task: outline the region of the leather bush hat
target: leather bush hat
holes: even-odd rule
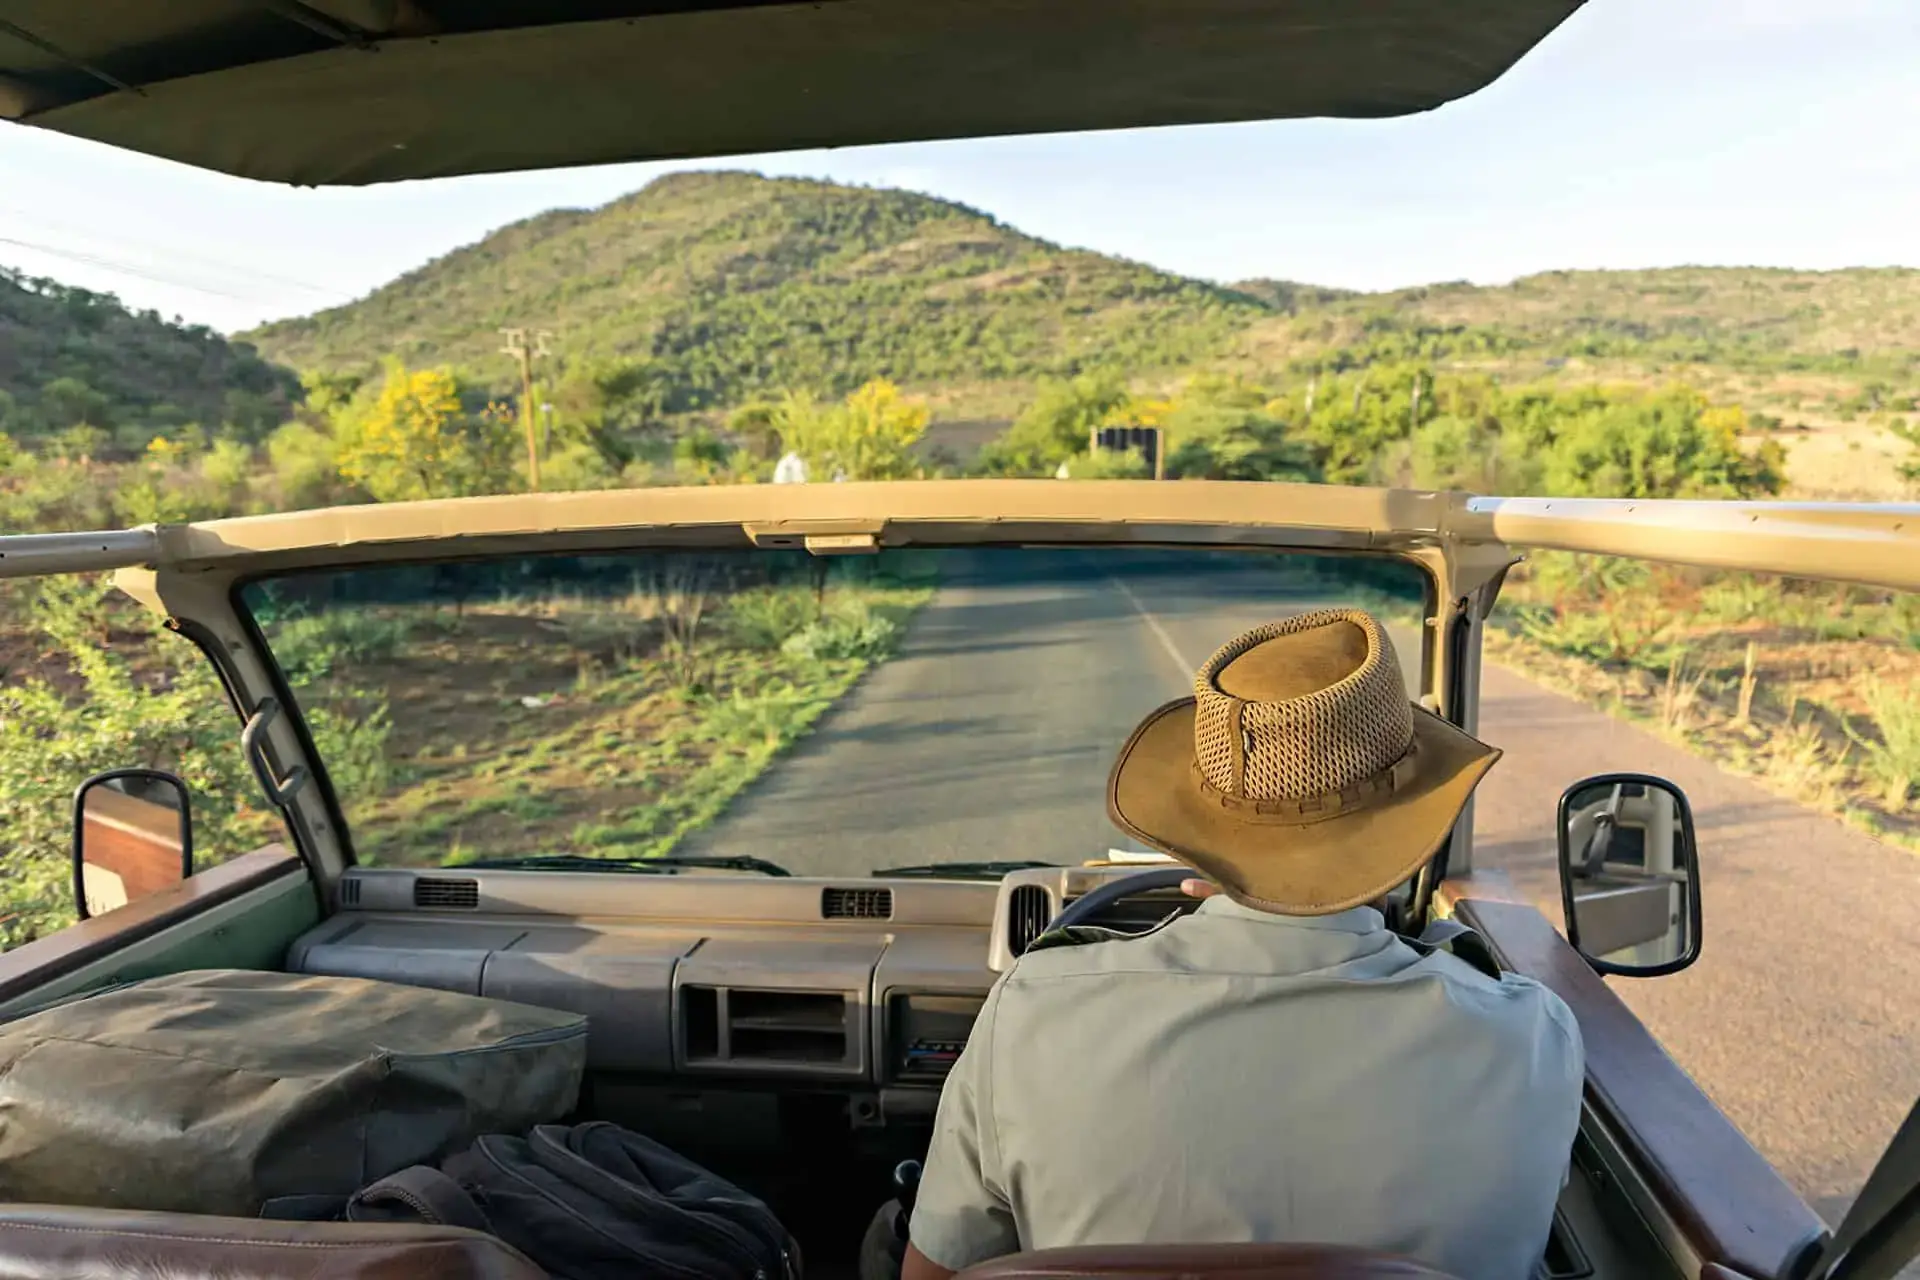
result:
[[[1293,916],[1329,914],[1372,901],[1409,877],[1440,848],[1475,787],[1501,753],[1411,702],[1389,636],[1375,618],[1355,608],[1303,614],[1244,633],[1217,650],[1197,672],[1193,694],[1152,711],[1124,745],[1109,777],[1108,806],[1111,818],[1127,833],[1195,868],[1244,905]]]

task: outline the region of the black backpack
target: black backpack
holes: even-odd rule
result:
[[[481,1230],[509,1243],[557,1280],[630,1280],[635,1276],[685,1277],[700,1280],[800,1280],[800,1256],[796,1242],[762,1202],[658,1143],[609,1123],[593,1122],[576,1126],[542,1125],[525,1137],[488,1136],[434,1168],[416,1165],[365,1187],[348,1202],[345,1216],[352,1221],[422,1222]]]

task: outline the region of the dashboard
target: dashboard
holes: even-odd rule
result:
[[[379,979],[570,1010],[589,1017],[588,1065],[592,1070],[792,1088],[825,1088],[871,1095],[871,1117],[928,1115],[994,981],[1064,905],[1106,880],[1140,872],[1137,863],[1016,870],[997,882],[908,879],[620,875],[600,872],[353,869],[339,882],[337,913],[293,943],[286,965],[293,972]],[[1193,901],[1171,892],[1124,899],[1095,922],[1132,931],[1194,906]]]
[[[1136,863],[1016,870],[1000,881],[645,875],[556,871],[353,869],[338,883],[338,912],[293,943],[285,967],[294,972],[360,977],[434,987],[580,1012],[589,1018],[588,1067],[599,1074],[595,1101],[610,1104],[617,1089],[647,1106],[645,1130],[684,1152],[743,1130],[761,1097],[827,1102],[853,1133],[913,1150],[934,1118],[940,1091],[994,982],[1063,906],[1106,881],[1145,869]],[[1537,1280],[1669,1274],[1650,1238],[1609,1227],[1611,1180],[1593,1136],[1583,1132]],[[1090,922],[1131,932],[1198,905],[1174,891],[1125,898]],[[790,1140],[778,1127],[761,1130],[768,1145]],[[720,1121],[707,1103],[735,1106]]]

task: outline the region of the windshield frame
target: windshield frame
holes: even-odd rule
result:
[[[617,547],[505,551],[383,559],[374,562],[259,570],[230,577],[224,585],[223,598],[268,674],[274,696],[309,765],[314,785],[303,789],[324,808],[340,865],[329,881],[362,864],[355,850],[351,825],[300,703],[272,645],[243,595],[248,587],[270,581],[362,569],[384,569],[598,555],[716,551],[740,554],[793,549],[781,541],[743,547],[636,539]],[[1415,551],[1332,548],[1207,539],[1089,540],[1064,531],[1060,539],[1005,541],[911,542],[904,547],[933,551],[1004,549],[1120,551],[1129,550],[1209,551],[1279,557],[1291,556],[1395,562],[1417,570],[1422,588],[1422,649],[1417,666],[1422,686],[1408,693],[1451,720],[1461,682],[1451,678],[1455,667],[1445,646],[1434,643],[1447,629],[1435,619],[1459,611],[1441,606],[1452,598],[1442,587],[1450,563],[1439,547]],[[288,822],[298,846],[306,833],[300,823]],[[490,873],[507,874],[526,871],[490,868]],[[1461,821],[1470,826],[1470,808]],[[697,868],[681,873],[699,876]]]

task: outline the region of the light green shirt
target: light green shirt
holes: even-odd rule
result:
[[[1510,974],[1497,981],[1444,951],[1423,956],[1389,932],[1379,912],[1367,906],[1324,917],[1278,917],[1217,897],[1144,938],[1033,950],[997,983],[945,1088],[909,1234],[930,1260],[953,1270],[1018,1250],[1106,1243],[1337,1242],[1403,1253],[1471,1280],[1528,1280],[1542,1252],[1579,1118],[1584,1063],[1576,1021],[1562,1001],[1534,981]]]

